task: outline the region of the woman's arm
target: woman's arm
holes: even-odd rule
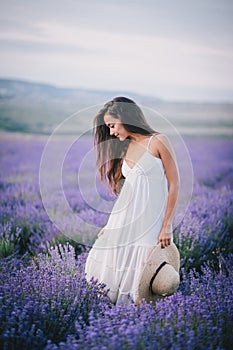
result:
[[[169,188],[167,205],[163,223],[158,239],[158,243],[161,243],[161,247],[163,248],[170,245],[172,236],[172,223],[174,216],[179,194],[180,183],[179,174],[175,154],[170,143],[168,139],[165,135],[159,135],[155,138],[157,142],[153,142],[153,149],[157,148],[157,153],[161,159],[163,164],[166,175],[168,182]]]

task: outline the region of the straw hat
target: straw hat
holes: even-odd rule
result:
[[[153,301],[162,296],[170,295],[174,293],[178,287],[180,282],[179,270],[180,266],[180,257],[179,252],[175,244],[172,242],[170,245],[164,248],[161,248],[161,243],[154,247],[148,258],[148,259],[143,268],[140,275],[137,293],[138,296],[137,301],[139,303],[144,299],[148,302]]]

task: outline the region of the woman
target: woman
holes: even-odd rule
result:
[[[129,301],[128,294],[136,303],[138,281],[140,273],[152,248],[160,242],[162,248],[170,245],[172,238],[172,224],[179,191],[179,176],[173,150],[166,136],[154,131],[147,122],[142,111],[134,101],[124,97],[117,97],[104,105],[95,118],[94,124],[95,128],[95,144],[97,148],[97,162],[102,180],[106,179],[113,190],[118,196],[106,226],[99,232],[98,237],[88,256],[85,268],[86,276],[88,281],[93,277],[99,281],[106,284],[110,300],[114,303]]]

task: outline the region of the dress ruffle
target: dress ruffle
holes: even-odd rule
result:
[[[90,280],[92,276],[106,285],[106,289],[109,289],[108,295],[112,303],[117,303],[122,302],[127,303],[129,294],[133,300],[137,300],[137,290],[139,275],[151,250],[151,246],[137,246],[132,245],[124,247],[120,247],[106,250],[102,255],[98,248],[93,247],[92,253],[88,255],[87,263],[89,267],[87,271],[87,279]]]

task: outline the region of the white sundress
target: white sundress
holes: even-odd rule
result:
[[[110,289],[108,295],[111,301],[116,304],[120,302],[128,303],[129,300],[128,295],[135,301],[137,300],[137,289],[139,276],[142,268],[152,247],[156,245],[163,222],[167,203],[168,191],[167,181],[163,165],[161,159],[157,158],[150,153],[149,146],[154,133],[149,139],[146,150],[135,165],[131,168],[124,159],[122,166],[122,173],[125,177],[125,181],[120,193],[114,205],[103,234],[95,242],[88,255],[85,267],[86,278],[88,282],[93,277],[106,285],[106,289]]]

